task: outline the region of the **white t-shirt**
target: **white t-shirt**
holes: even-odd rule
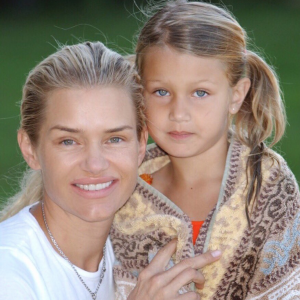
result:
[[[73,300],[89,300],[93,298],[84,286],[68,262],[55,251],[36,220],[29,211],[29,207],[26,207],[16,215],[0,224],[0,299],[3,300],[64,300],[68,299]],[[106,244],[106,271],[97,295],[97,300],[114,300],[114,286],[112,270],[115,258],[109,237]],[[93,293],[98,285],[103,261],[101,261],[97,272],[88,272],[81,269],[77,268],[78,272]]]

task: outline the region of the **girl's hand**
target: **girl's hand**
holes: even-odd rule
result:
[[[128,300],[169,300],[173,299],[188,300],[200,299],[199,293],[194,292],[190,292],[180,295],[178,292],[180,288],[194,281],[197,287],[198,288],[203,288],[205,279],[199,269],[219,259],[221,255],[220,251],[207,252],[201,255],[191,258],[186,259],[182,261],[168,270],[164,270],[176,249],[176,240],[173,240],[160,250],[151,262],[139,275],[137,285],[128,297]]]

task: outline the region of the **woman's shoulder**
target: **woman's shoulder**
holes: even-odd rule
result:
[[[33,236],[33,233],[36,233],[38,230],[38,223],[31,214],[29,210],[31,206],[26,206],[28,207],[23,208],[20,212],[4,221],[0,223],[0,251],[4,251],[4,250],[8,251],[12,250],[17,252],[19,248],[23,248]]]

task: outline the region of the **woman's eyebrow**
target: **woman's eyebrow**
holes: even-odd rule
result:
[[[125,126],[122,126],[106,130],[105,133],[111,133],[118,132],[126,130],[131,130],[135,129],[133,127],[128,125],[123,125]]]
[[[78,133],[83,132],[83,130],[75,128],[72,128],[64,126],[58,125],[56,125],[52,127],[51,126],[50,131],[55,130],[59,130],[68,132],[73,133]],[[131,130],[135,129],[133,127],[128,125],[123,125],[125,126],[122,126],[105,130],[105,133],[111,133],[118,132],[126,130]]]
[[[52,127],[51,126],[50,131],[55,130],[68,131],[66,132],[77,133],[82,132],[82,130],[74,128],[72,128],[64,126],[58,125],[56,125]]]

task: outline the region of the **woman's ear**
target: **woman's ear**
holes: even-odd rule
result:
[[[35,170],[39,170],[40,168],[40,166],[35,149],[30,140],[27,134],[24,130],[20,129],[17,136],[19,146],[23,156],[29,167]]]
[[[146,127],[144,127],[143,132],[142,130],[141,137],[139,143],[138,163],[139,167],[142,162],[144,158],[146,150],[148,138],[148,131]]]
[[[243,78],[238,81],[238,83],[234,86],[233,91],[233,93],[232,100],[229,107],[229,112],[232,114],[236,114],[239,110],[240,109],[247,94],[250,88],[251,84],[251,82],[249,78]]]

